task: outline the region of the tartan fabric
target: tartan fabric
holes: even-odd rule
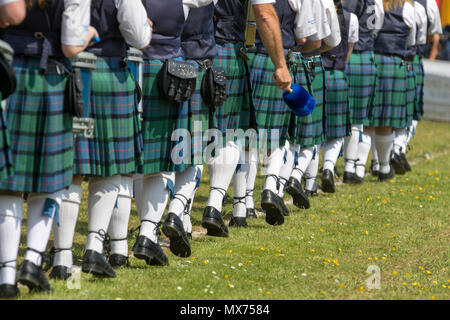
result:
[[[13,169],[12,160],[11,147],[9,137],[9,133],[7,127],[5,116],[2,108],[0,108],[0,180],[5,179],[13,174],[14,170]],[[0,102],[1,100],[1,91],[0,93]]]
[[[416,79],[416,101],[414,113],[414,117],[413,115],[414,120],[420,121],[424,113],[424,68],[422,58],[418,55],[416,55],[414,61],[414,68]]]
[[[382,126],[398,128],[402,128],[406,126],[407,122],[406,94],[407,88],[407,83],[406,68],[401,58],[396,56],[390,55],[375,54],[375,61],[377,66],[378,80],[377,89],[373,104],[369,109],[368,116],[363,125],[377,127]]]
[[[413,64],[412,62],[407,62],[407,96],[406,100],[407,106],[407,113],[406,126],[407,126],[411,125],[412,121],[413,120],[416,107],[416,78],[414,69]]]
[[[95,119],[94,138],[90,139],[78,136],[76,140],[74,161],[75,173],[79,174],[108,177],[113,175],[137,173],[141,164],[142,138],[140,134],[141,129],[139,120],[137,98],[135,91],[135,83],[132,75],[122,62],[122,58],[116,57],[98,57],[97,64],[97,69],[92,72],[91,109],[91,117]]]
[[[177,127],[186,129],[188,114],[187,103],[175,103],[161,97],[160,98],[157,81],[157,75],[164,63],[159,60],[144,60],[143,67],[143,115],[142,132],[144,144],[142,173],[147,174],[168,171],[182,171],[184,166],[175,166],[171,157],[172,149],[175,143],[171,141],[172,133]]]
[[[228,98],[224,105],[216,109],[215,118],[216,123],[212,125],[225,134],[227,129],[235,129],[242,128],[245,132],[250,126],[250,98],[248,92],[248,88],[246,76],[245,63],[243,59],[239,56],[239,52],[242,47],[242,44],[233,44],[229,43],[217,45],[218,54],[214,61],[214,66],[224,68],[228,77],[227,90]]]
[[[372,105],[376,90],[377,82],[377,68],[374,62],[374,54],[371,50],[370,52],[353,52],[346,65],[346,73],[348,81],[349,91],[349,101],[351,113],[351,120],[352,124],[362,124],[367,116],[367,111],[370,105]]]
[[[289,136],[288,130],[291,112],[284,100],[282,96],[282,91],[274,84],[272,76],[274,71],[274,64],[268,55],[263,53],[249,53],[250,61],[249,65],[250,69],[250,77],[252,85],[252,92],[255,109],[255,113],[257,129],[267,129],[267,144],[265,144],[267,148],[272,148],[272,141],[271,137],[279,137],[278,145],[283,147]]]
[[[298,60],[302,63],[309,82],[310,93],[316,101],[316,107],[312,113],[305,117],[297,119],[297,144],[304,148],[322,144],[325,140],[325,130],[326,132],[325,123],[326,114],[325,101],[325,83],[324,70],[322,66],[316,66],[314,70],[310,70],[307,65],[307,61],[321,62],[321,56],[312,58]],[[296,75],[295,79],[296,83],[301,80]],[[295,59],[300,59],[297,55]],[[300,77],[303,77],[300,72]]]
[[[64,107],[64,95],[67,79],[64,75],[53,74],[43,75],[39,67],[40,58],[19,56],[15,56],[13,66],[17,79],[17,91],[9,97],[7,105],[7,124],[10,135],[11,149],[14,166],[14,175],[0,182],[0,189],[16,192],[22,192],[51,193],[68,187],[72,180],[73,170],[73,147],[72,118]]]
[[[325,72],[327,93],[327,104],[326,109],[327,115],[326,119],[327,123],[327,130],[326,135],[327,139],[335,139],[344,137],[350,135],[351,131],[351,116],[348,95],[348,85],[346,76],[344,72],[340,70],[326,70]]]

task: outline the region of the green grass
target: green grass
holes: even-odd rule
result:
[[[216,299],[450,299],[450,293],[450,225],[449,221],[450,191],[450,124],[421,121],[408,156],[413,165],[413,171],[390,182],[380,183],[368,176],[362,186],[338,185],[336,194],[321,194],[311,200],[311,210],[300,210],[290,204],[291,215],[282,226],[269,226],[263,218],[249,221],[250,227],[245,229],[230,229],[230,237],[226,239],[202,236],[192,241],[192,258],[179,258],[166,251],[170,261],[169,267],[150,267],[140,260],[130,257],[130,267],[118,270],[116,279],[98,279],[91,275],[81,274],[81,290],[69,290],[64,281],[50,281],[55,291],[51,294],[28,294],[28,288],[20,287],[23,299]],[[74,244],[74,260],[79,266],[86,238],[87,224],[86,187]],[[206,173],[195,202],[192,217],[195,230],[199,231],[203,207],[208,195],[209,181]],[[372,264],[381,269],[381,290],[370,290],[366,287],[367,269]],[[259,205],[263,177],[259,176],[256,183],[255,204]],[[129,227],[134,227],[139,224],[134,207]],[[232,206],[229,202],[224,209],[227,217],[232,213]],[[343,172],[342,157],[338,163],[339,171]],[[24,255],[25,237],[19,254]],[[135,239],[130,239],[130,249]]]

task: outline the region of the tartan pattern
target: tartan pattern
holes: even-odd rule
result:
[[[171,159],[171,155],[172,149],[175,144],[171,140],[172,133],[177,127],[181,128],[185,128],[187,122],[188,110],[186,103],[176,103],[160,97],[157,81],[157,75],[164,63],[159,60],[144,60],[143,67],[143,113],[142,131],[144,144],[142,173],[147,174],[168,171],[183,170],[183,165],[176,168]]]
[[[252,85],[253,100],[255,107],[255,113],[257,129],[267,129],[267,148],[272,148],[271,140],[272,134],[279,139],[278,146],[283,146],[289,137],[288,129],[291,116],[291,112],[284,100],[282,96],[282,92],[274,83],[272,77],[275,68],[273,62],[267,54],[259,53],[249,54],[250,60],[250,77]]]
[[[416,102],[414,112],[414,117],[413,115],[414,120],[420,121],[424,113],[424,68],[422,58],[418,55],[416,55],[414,61],[414,68],[416,79]]]
[[[326,93],[324,70],[322,66],[316,66],[313,73],[308,67],[306,59],[299,59],[299,55],[296,55],[296,60],[302,64],[309,83],[310,93],[316,101],[316,107],[312,113],[305,117],[297,119],[297,144],[304,148],[322,144],[325,140],[325,136],[326,130],[325,126],[326,114],[326,110],[325,91]],[[315,57],[310,59],[315,62],[321,62],[321,57]],[[294,81],[305,81],[297,76],[296,76]],[[303,77],[300,72],[299,77]]]
[[[142,138],[139,133],[141,129],[139,120],[137,98],[135,91],[135,83],[132,75],[122,62],[122,58],[116,57],[98,57],[97,64],[97,69],[92,72],[91,111],[91,117],[95,119],[94,138],[89,140],[79,135],[76,139],[74,165],[76,174],[80,174],[106,177],[114,175],[136,173],[141,164]]]
[[[373,104],[370,108],[367,119],[365,120],[364,125],[377,127],[382,126],[398,128],[404,128],[407,124],[407,116],[406,99],[407,83],[406,68],[402,59],[398,56],[375,54],[375,61],[377,66],[378,78],[377,90]]]
[[[411,125],[416,107],[416,78],[415,73],[412,62],[406,62],[409,66],[409,71],[407,67],[407,97],[406,101],[407,105],[407,113],[406,126],[407,126]]]
[[[352,124],[362,124],[367,116],[368,107],[373,104],[373,100],[376,92],[377,82],[377,68],[374,62],[374,54],[371,50],[370,52],[353,52],[346,65],[346,73],[348,81],[349,91],[349,101],[351,113],[351,118]]]
[[[0,108],[0,180],[3,180],[12,175],[14,171],[13,169],[12,160],[11,147],[9,137],[9,133],[7,127],[6,120],[4,116],[3,108]],[[1,100],[1,91],[0,93],[0,102]]]
[[[17,91],[9,97],[7,105],[7,125],[9,129],[12,155],[14,166],[14,175],[0,182],[0,189],[26,193],[32,192],[41,193],[51,193],[68,187],[72,181],[73,155],[72,117],[64,107],[64,95],[67,79],[64,75],[53,74],[43,75],[39,69],[40,58],[15,56],[13,66],[17,79]]]
[[[248,92],[246,76],[245,63],[243,59],[239,55],[239,51],[242,47],[242,44],[234,44],[229,43],[225,44],[217,45],[218,54],[214,61],[214,66],[224,68],[228,79],[227,88],[228,100],[220,107],[216,109],[215,116],[215,123],[212,125],[225,134],[227,129],[235,129],[242,128],[244,131],[250,127],[250,98]]]
[[[348,84],[344,71],[338,70],[326,70],[325,72],[327,93],[327,105],[326,109],[327,113],[327,130],[326,135],[327,139],[335,139],[344,137],[350,135],[351,131],[351,118],[348,94]]]

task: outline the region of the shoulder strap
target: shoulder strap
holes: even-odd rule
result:
[[[252,47],[255,45],[256,29],[256,21],[252,4],[250,0],[248,0],[247,15],[246,23],[245,38],[245,45],[248,47]]]

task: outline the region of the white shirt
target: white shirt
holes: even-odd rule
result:
[[[416,41],[416,32],[417,28],[416,21],[416,14],[414,6],[409,3],[410,2],[405,2],[403,8],[403,19],[405,23],[409,28],[410,29],[409,34],[407,40],[407,47],[415,45]]]
[[[369,30],[371,25],[375,32],[373,33],[377,34],[382,27],[384,22],[384,10],[383,1],[381,0],[375,0],[375,8],[373,9],[367,9],[370,10],[370,13],[374,12],[373,18],[368,20]]]
[[[301,38],[308,37],[316,33],[317,33],[317,28],[315,22],[315,18],[313,8],[313,0],[289,0],[288,2],[293,11],[296,12],[295,24],[294,31],[296,37]]]
[[[88,28],[90,24],[91,8],[91,0],[64,0],[64,10],[62,18],[61,35],[61,43],[65,45],[78,46],[84,45],[87,40],[88,34]]]
[[[252,4],[255,5],[263,4],[274,3],[277,1],[275,0],[251,0]]]
[[[315,0],[314,6],[314,10],[316,19],[317,33],[307,39],[311,40],[322,40],[327,45],[331,47],[335,47],[340,44],[341,39],[339,22],[336,10],[334,4],[333,0]]]
[[[147,46],[151,39],[151,30],[147,20],[147,12],[141,1],[133,0],[115,0],[115,5],[118,11],[117,18],[120,31],[125,40],[129,45],[139,49]]]
[[[435,0],[427,0],[427,10],[429,23],[428,26],[428,35],[439,34],[443,34],[441,22],[439,9]]]
[[[357,17],[354,13],[351,13],[350,16],[349,33],[348,38],[348,42],[351,43],[357,43],[359,40],[359,21]]]
[[[427,36],[427,17],[426,10],[420,3],[416,1],[414,4],[416,15],[417,36],[416,37],[416,45],[421,45],[426,44]]]
[[[185,19],[187,19],[189,12],[191,8],[197,8],[209,5],[210,4],[214,1],[214,4],[216,4],[218,0],[183,0],[183,7],[184,11]]]

